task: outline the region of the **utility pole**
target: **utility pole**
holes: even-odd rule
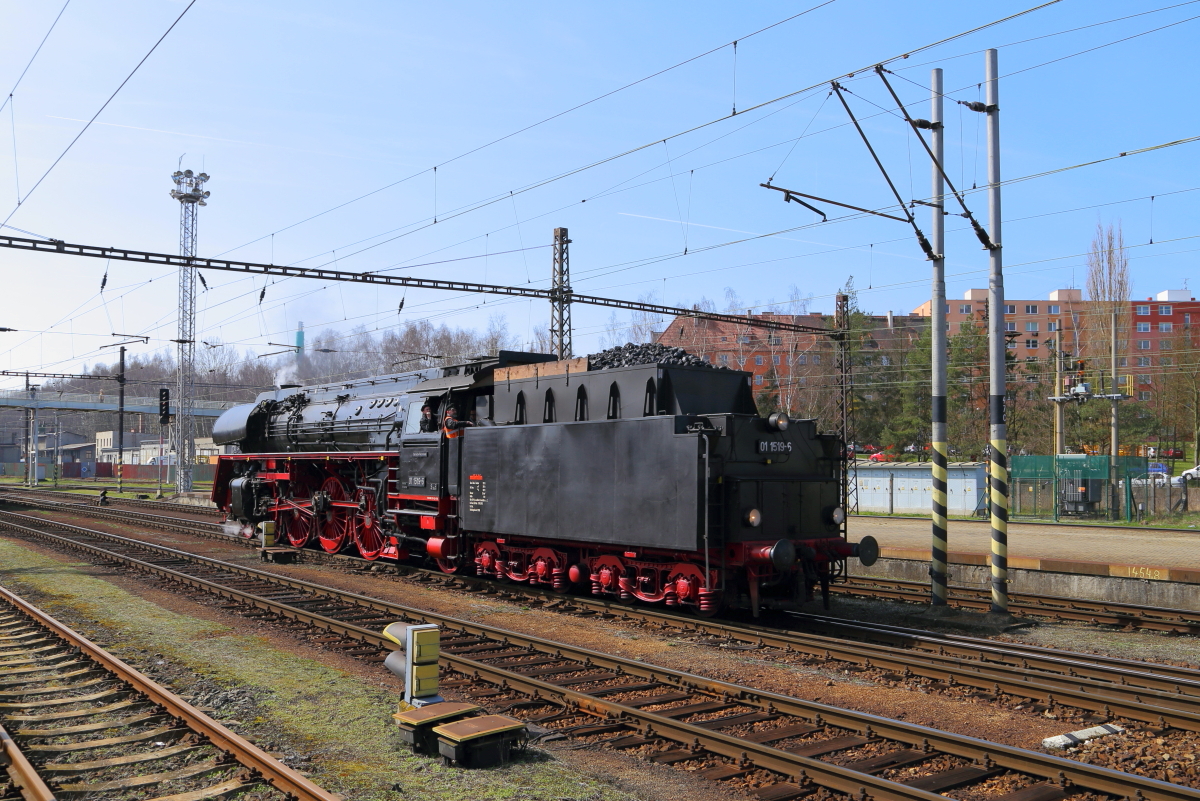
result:
[[[551,307],[550,334],[557,358],[561,360],[571,357],[572,351],[571,294],[569,260],[569,243],[567,228],[555,228],[554,233],[552,285],[550,303]]]
[[[1063,332],[1061,316],[1056,323],[1057,333],[1053,355],[1055,367],[1055,378],[1054,393],[1056,397],[1064,396],[1064,389],[1062,379],[1062,361],[1064,353],[1062,349],[1062,340]],[[1054,455],[1056,456],[1065,452],[1065,410],[1061,402],[1055,401],[1054,430]]]
[[[1117,521],[1120,516],[1120,494],[1118,486],[1119,434],[1119,420],[1118,405],[1123,396],[1120,391],[1117,370],[1118,365],[1117,348],[1117,332],[1118,312],[1114,309],[1111,314],[1111,344],[1110,348],[1111,362],[1112,389],[1110,399],[1111,404],[1110,459],[1110,518]],[[1148,481],[1152,487],[1154,482],[1148,477]]]
[[[990,422],[989,473],[990,511],[992,542],[991,565],[992,598],[991,611],[998,614],[1008,614],[1007,566],[1007,541],[1009,478],[1007,463],[1007,442],[1005,414],[1006,382],[1006,345],[1004,327],[1004,293],[1002,252],[998,88],[998,52],[989,48],[985,53],[986,112],[988,171],[989,228],[992,246],[989,250],[989,412]]]
[[[195,379],[194,368],[195,351],[196,271],[194,264],[187,262],[179,265],[178,272],[178,350],[177,413],[174,435],[176,454],[176,491],[181,494],[192,490],[195,443],[194,392]],[[181,203],[180,232],[180,256],[190,260],[196,257],[198,206],[205,206],[210,193],[203,188],[209,176],[205,173],[194,174],[192,170],[177,171],[171,176],[178,189],[171,190],[171,196]]]
[[[943,71],[935,68],[931,72],[931,145],[934,161],[931,171],[932,178],[930,243],[934,254],[932,261],[931,355],[932,375],[932,521],[931,606],[946,607],[948,592],[948,534],[947,511],[948,448],[947,435],[947,354],[945,264],[944,255],[944,184],[941,165],[944,160],[943,89]]]
[[[26,388],[29,392],[30,399],[34,401],[31,407],[29,417],[29,440],[30,446],[27,450],[27,465],[28,485],[35,488],[38,484],[39,444],[38,439],[38,420],[36,399],[37,385],[30,385],[28,373],[26,379]]]
[[[122,345],[119,349],[119,368],[117,377],[119,398],[118,403],[118,421],[117,444],[118,448],[117,473],[117,492],[119,496],[123,489],[123,473],[125,398],[125,363],[126,347]]]
[[[25,461],[26,465],[25,474],[25,480],[27,485],[29,483],[30,441],[30,432],[32,429],[32,407],[24,411],[25,433],[24,431],[25,451]],[[30,392],[30,376],[28,372],[25,375],[25,391],[30,398],[34,397]]]

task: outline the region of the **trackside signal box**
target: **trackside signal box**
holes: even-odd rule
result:
[[[384,665],[392,672],[404,680],[404,702],[411,708],[444,701],[438,694],[440,643],[440,628],[435,624],[411,625],[398,622],[389,625],[383,631],[384,636],[401,646],[401,650],[395,651],[386,658]]]

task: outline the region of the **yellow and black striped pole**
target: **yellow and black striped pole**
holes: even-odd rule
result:
[[[942,69],[933,69],[931,75],[931,149],[935,162],[932,168],[932,196],[930,243],[934,254],[932,279],[931,322],[932,414],[931,418],[932,488],[931,606],[944,607],[947,602],[948,587],[947,526],[947,467],[948,457],[946,404],[947,364],[946,297],[944,270],[944,181],[940,165],[944,160]]]
[[[1004,291],[1002,267],[998,95],[998,71],[997,50],[989,49],[985,54],[989,219],[990,238],[989,255],[989,415],[990,419],[988,487],[992,542],[991,567],[992,613],[1003,614],[1008,613],[1007,567],[1009,477],[1008,473],[1005,413],[1006,378],[1006,350],[1004,316]]]

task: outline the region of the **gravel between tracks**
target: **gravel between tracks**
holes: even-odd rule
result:
[[[902,681],[891,681],[877,671],[848,671],[836,665],[805,665],[774,652],[716,648],[673,633],[633,623],[582,619],[483,595],[426,586],[410,578],[358,570],[341,570],[322,565],[278,565],[260,563],[252,552],[236,545],[172,534],[140,531],[133,527],[72,516],[63,520],[284,574],[290,576],[430,610],[725,680],[1036,750],[1044,738],[1089,725],[1070,710],[1051,710],[1014,700],[996,702],[959,688],[930,689]],[[1122,722],[1128,733],[1102,739],[1063,754],[1068,757],[1199,787],[1196,757],[1200,757],[1200,736],[1179,732],[1164,734],[1141,724]],[[1120,632],[1079,624],[1046,624],[1009,633],[1002,638],[1139,659],[1149,657],[1177,664],[1200,664],[1200,641],[1145,632]],[[851,619],[929,628],[935,623],[909,605],[835,597],[833,614]],[[668,786],[679,781],[680,771],[654,766],[638,768],[639,780],[660,772]],[[627,764],[628,758],[606,752],[605,759]],[[588,752],[590,765],[598,765],[595,752]]]

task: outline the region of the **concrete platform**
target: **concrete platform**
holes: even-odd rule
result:
[[[1168,530],[1012,523],[1009,527],[1009,579],[1013,591],[1200,611],[1200,529],[1190,532]],[[932,524],[927,520],[873,517],[853,517],[849,525],[851,541],[868,534],[880,541],[881,558],[869,569],[850,562],[850,574],[928,582]],[[951,585],[989,587],[990,527],[986,522],[951,520],[948,529],[950,580]]]

